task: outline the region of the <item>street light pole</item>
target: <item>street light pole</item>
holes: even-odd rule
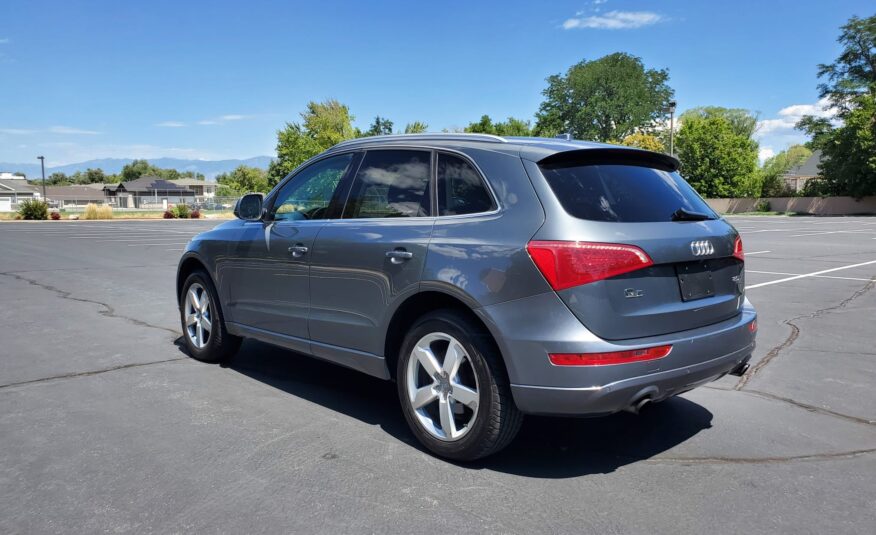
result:
[[[43,202],[47,202],[46,189],[45,175],[44,160],[44,156],[39,156],[37,157],[41,162],[42,186],[43,192]]]
[[[674,114],[676,107],[677,101],[673,100],[669,102],[670,122],[670,156],[674,156]]]

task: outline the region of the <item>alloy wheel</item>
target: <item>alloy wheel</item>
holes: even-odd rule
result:
[[[444,441],[457,441],[470,431],[478,415],[479,393],[477,379],[469,354],[460,342],[446,333],[437,332],[426,335],[416,343],[407,362],[406,375],[406,388],[413,412],[420,425],[432,436]]]
[[[195,348],[202,349],[208,344],[212,333],[212,309],[209,294],[201,284],[197,283],[193,283],[188,289],[185,300],[184,307],[186,334],[189,340]]]

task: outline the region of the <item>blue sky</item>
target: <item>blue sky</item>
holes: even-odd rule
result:
[[[241,158],[274,154],[275,132],[287,121],[295,121],[308,100],[335,98],[350,106],[359,127],[366,128],[375,115],[387,116],[399,127],[415,119],[428,123],[432,131],[463,126],[486,113],[497,119],[509,116],[532,118],[540,102],[545,76],[563,71],[576,62],[621,50],[642,57],[647,67],[668,68],[680,110],[708,104],[757,110],[762,120],[759,137],[764,156],[804,139],[791,126],[802,113],[818,112],[816,65],[836,58],[838,29],[851,15],[868,16],[876,12],[872,1],[794,1],[606,0],[531,2],[505,1],[382,2],[142,1],[74,1],[4,0],[0,5],[0,162],[30,162],[43,153],[50,165],[107,157]]]

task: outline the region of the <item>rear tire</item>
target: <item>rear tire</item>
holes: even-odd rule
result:
[[[416,321],[405,337],[398,360],[397,379],[399,397],[407,423],[418,440],[431,452],[441,457],[459,461],[471,461],[491,455],[508,445],[517,433],[522,422],[522,414],[514,404],[501,357],[491,337],[463,314],[453,310],[441,310],[426,315]]]
[[[191,273],[184,282],[180,299],[180,316],[184,343],[190,356],[204,362],[214,363],[223,361],[233,356],[238,351],[242,339],[227,332],[217,293],[210,277],[202,269]]]

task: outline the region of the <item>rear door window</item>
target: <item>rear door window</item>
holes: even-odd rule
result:
[[[556,164],[540,165],[544,176],[563,207],[571,215],[584,220],[619,222],[664,222],[672,220],[672,214],[680,208],[690,212],[695,212],[717,217],[708,205],[677,172],[636,165],[601,164],[580,165]]]
[[[437,191],[439,216],[470,214],[489,211],[495,208],[492,198],[482,178],[470,163],[459,157],[447,154],[439,153],[437,163]]]
[[[410,150],[375,150],[367,152],[354,179],[344,213],[343,218],[379,218],[422,217],[430,215],[429,183],[431,152]]]

